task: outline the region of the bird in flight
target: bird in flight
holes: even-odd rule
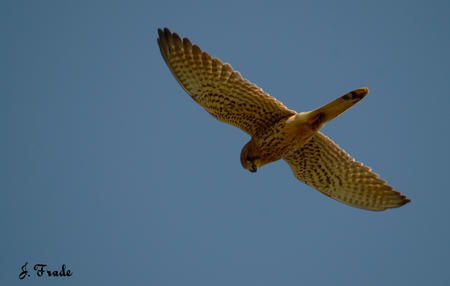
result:
[[[369,92],[367,88],[360,88],[350,92],[313,111],[298,113],[288,108],[275,98],[266,93],[259,87],[245,79],[228,64],[212,57],[186,38],[182,39],[165,27],[164,30],[158,29],[158,44],[163,58],[173,75],[186,92],[211,115],[220,121],[236,126],[251,136],[250,140],[241,151],[240,160],[243,167],[251,172],[256,172],[258,167],[282,159],[288,163],[297,179],[309,185],[327,196],[351,206],[367,210],[378,211],[398,207],[411,201],[396,191],[369,168],[356,161],[330,139],[319,131],[324,125],[358,102]]]

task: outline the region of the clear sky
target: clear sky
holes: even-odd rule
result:
[[[450,285],[449,129],[450,87],[450,9],[448,1],[202,1],[0,1],[0,124],[1,130],[0,177],[0,285],[389,285]],[[239,160],[240,149],[250,139],[243,131],[215,120],[187,95],[172,76],[160,55],[156,40],[158,27],[164,26],[197,44],[212,55],[228,62],[244,76],[294,110],[305,111],[315,108],[353,89],[366,86],[372,91],[364,100],[325,127],[322,131],[358,160],[363,162],[413,201],[401,208],[376,213],[349,207],[330,199],[297,180],[285,162],[276,162],[262,167],[255,175],[241,168]],[[31,276],[19,281],[20,268],[26,261],[30,271],[34,264],[43,263],[53,270],[65,263],[74,276],[60,278]]]

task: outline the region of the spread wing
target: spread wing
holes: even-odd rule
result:
[[[234,125],[252,136],[256,134],[261,130],[272,125],[281,119],[295,114],[295,112],[286,108],[281,102],[270,96],[257,86],[246,80],[228,64],[223,64],[218,58],[213,58],[207,53],[202,51],[198,46],[194,45],[185,37],[182,41],[179,36],[165,28],[164,31],[158,29],[158,42],[162,56],[175,78],[190,96],[213,116],[220,121]]]
[[[330,197],[346,204],[363,209],[377,211],[398,207],[410,202],[406,197],[389,186],[366,166],[356,161],[342,149],[326,136],[319,132],[303,146],[294,150],[283,158],[290,166],[294,174],[298,179]]]

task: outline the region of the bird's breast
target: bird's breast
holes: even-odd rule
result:
[[[256,142],[259,148],[261,157],[265,164],[281,159],[284,155],[293,149],[303,145],[311,138],[314,133],[308,128],[301,124],[292,120],[288,119],[281,120],[272,127],[266,130],[256,138]]]

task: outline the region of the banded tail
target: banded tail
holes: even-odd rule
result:
[[[335,118],[358,102],[368,94],[369,92],[368,88],[359,88],[344,95],[321,107],[315,110],[308,112],[299,114],[303,117],[304,116],[306,117],[306,121],[311,127],[314,131],[318,131],[326,123],[331,120]]]

